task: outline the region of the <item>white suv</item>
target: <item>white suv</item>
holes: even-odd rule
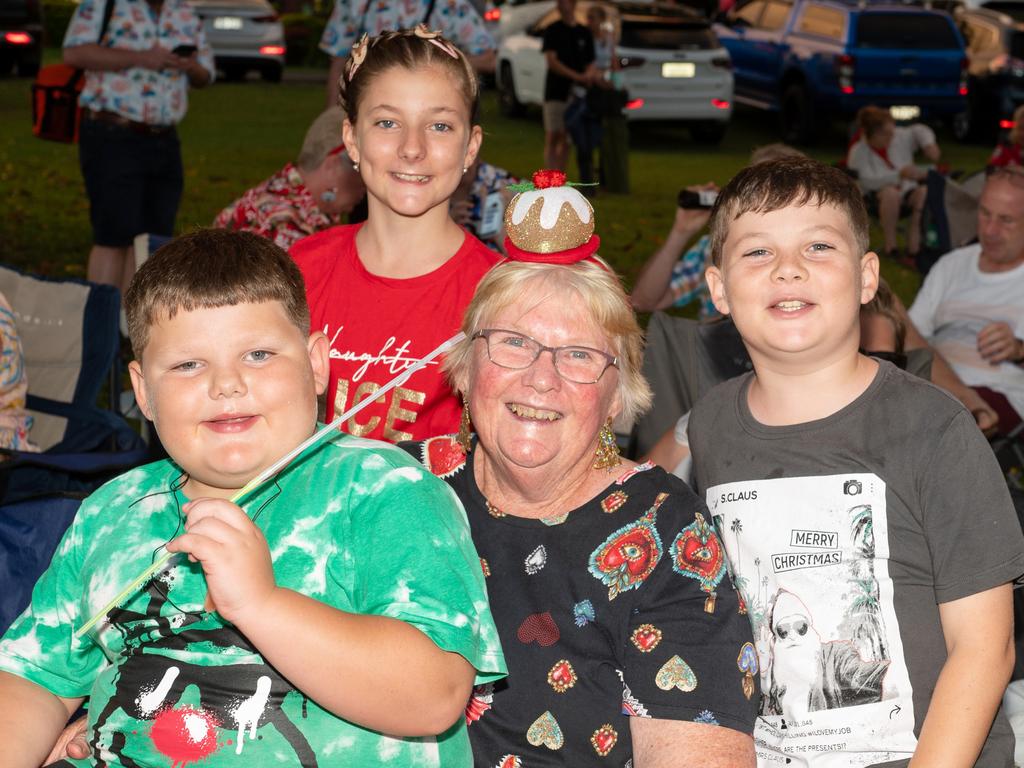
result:
[[[585,23],[588,7],[597,4],[603,5],[617,33],[616,53],[629,99],[625,113],[629,120],[680,120],[687,121],[695,140],[717,143],[722,137],[732,113],[733,78],[729,56],[712,31],[708,21],[686,7],[653,3],[597,2],[580,0],[575,13],[580,24]],[[521,113],[524,105],[540,105],[543,100],[546,65],[541,49],[545,29],[560,17],[554,0],[503,8],[496,78],[503,113],[510,115]]]

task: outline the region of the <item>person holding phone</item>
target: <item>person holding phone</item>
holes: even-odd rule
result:
[[[214,59],[198,16],[185,0],[165,0],[140,4],[127,0],[83,0],[75,9],[64,39],[64,62],[86,72],[79,103],[84,110],[79,143],[80,163],[89,200],[93,242],[88,261],[87,279],[126,289],[135,266],[131,246],[134,236],[143,233],[171,236],[183,188],[183,171],[176,125],[186,116],[188,88],[206,86],[214,77]],[[105,34],[100,35],[107,2],[113,3]]]

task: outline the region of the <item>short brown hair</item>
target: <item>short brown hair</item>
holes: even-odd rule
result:
[[[365,57],[354,73],[350,74],[350,66],[346,65],[338,83],[339,103],[346,113],[349,122],[355,125],[358,117],[358,109],[364,92],[376,77],[395,66],[409,70],[438,67],[445,71],[446,76],[454,80],[464,100],[470,115],[470,124],[476,124],[479,110],[479,82],[475,72],[465,55],[453,44],[439,34],[431,40],[418,36],[414,30],[387,31],[368,40]],[[445,47],[455,52],[456,58],[446,52]]]
[[[141,361],[148,339],[150,327],[162,316],[173,318],[179,310],[187,312],[202,308],[215,308],[246,303],[280,302],[291,322],[305,335],[309,334],[310,318],[301,272],[288,254],[270,240],[252,233],[211,228],[198,230],[178,237],[156,250],[135,275],[125,295],[125,306],[129,336],[135,357]]]
[[[856,117],[856,123],[866,139],[870,139],[876,132],[891,123],[896,124],[888,110],[875,106],[865,106],[858,111]]]
[[[841,170],[805,157],[785,157],[752,165],[738,172],[721,191],[713,208],[710,229],[710,244],[712,263],[720,268],[722,261],[722,250],[731,223],[746,213],[767,213],[792,205],[832,205],[846,213],[861,256],[868,251],[869,221],[860,190],[850,176]]]

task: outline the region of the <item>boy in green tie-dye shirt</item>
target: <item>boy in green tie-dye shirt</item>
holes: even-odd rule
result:
[[[342,435],[308,450],[239,506],[227,501],[247,482],[314,433],[317,397],[327,382],[327,342],[322,333],[311,334],[301,275],[286,254],[267,240],[241,232],[199,231],[166,245],[141,268],[125,298],[135,358],[129,369],[138,401],[171,457],[118,477],[87,499],[34,592],[31,604],[0,642],[0,737],[7,766],[39,766],[69,715],[87,697],[89,759],[66,758],[61,765],[182,766],[471,766],[463,711],[473,685],[503,676],[505,668],[464,513],[451,491],[395,447]],[[73,633],[157,556],[163,545],[178,555],[83,638]]]

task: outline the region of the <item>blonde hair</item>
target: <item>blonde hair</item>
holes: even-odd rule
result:
[[[462,327],[466,337],[447,356],[443,368],[454,388],[466,396],[473,344],[472,335],[485,327],[502,310],[534,296],[573,293],[581,300],[575,304],[583,307],[595,324],[605,332],[618,359],[619,390],[624,420],[632,421],[648,409],[652,399],[651,390],[641,371],[643,351],[643,335],[620,281],[610,270],[592,262],[586,261],[571,265],[556,265],[507,261],[492,268],[479,283],[473,298],[465,312]]]
[[[312,123],[307,131],[300,152],[296,161],[296,166],[303,171],[312,171],[319,167],[330,152],[337,147],[342,144],[342,126],[345,116],[344,110],[339,107],[331,107],[320,114]]]
[[[771,161],[786,157],[796,157],[805,158],[808,156],[801,151],[793,147],[783,143],[772,143],[754,149],[750,156],[749,164],[753,165],[758,163]]]
[[[894,353],[903,354],[905,350],[905,344],[907,329],[906,322],[903,315],[897,308],[895,296],[890,287],[883,277],[879,277],[877,290],[872,300],[861,306],[861,315],[878,315],[884,317],[890,321],[893,327],[895,342]]]

